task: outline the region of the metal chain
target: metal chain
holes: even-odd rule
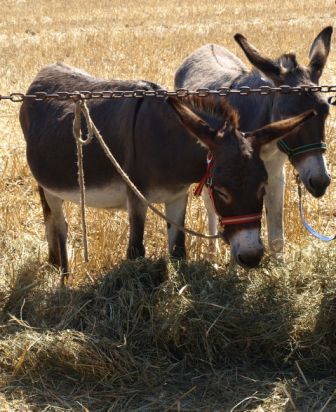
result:
[[[96,99],[136,98],[150,97],[163,98],[171,96],[181,97],[194,96],[205,97],[211,95],[222,96],[226,96],[234,94],[245,96],[253,94],[266,95],[272,95],[276,93],[285,94],[292,94],[331,93],[336,93],[336,85],[320,85],[322,86],[313,85],[293,86],[283,85],[278,87],[266,86],[262,86],[258,88],[244,87],[233,89],[227,87],[223,87],[215,90],[206,88],[199,88],[195,90],[190,90],[182,88],[171,91],[163,89],[153,90],[142,90],[144,89],[132,90],[80,91],[70,92],[57,92],[48,94],[47,92],[37,92],[33,94],[15,93],[11,93],[8,95],[0,95],[0,100],[8,100],[12,102],[19,103],[26,99],[30,99],[38,101],[53,99],[64,101],[80,97],[85,100]],[[328,100],[331,105],[336,105],[336,96],[332,96]]]

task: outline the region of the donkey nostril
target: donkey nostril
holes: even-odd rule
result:
[[[246,255],[238,254],[236,258],[238,263],[242,266],[246,267],[251,268],[258,266],[260,262],[261,258],[263,254],[262,251],[259,253],[248,255]]]
[[[244,260],[240,254],[239,255],[238,253],[237,258],[238,263],[244,266],[246,266],[246,264]]]
[[[307,182],[307,188],[316,196],[320,196],[324,194],[326,189],[330,184],[331,182],[331,178],[330,174],[325,174],[325,175],[319,178],[310,177]]]

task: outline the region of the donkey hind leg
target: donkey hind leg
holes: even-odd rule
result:
[[[268,183],[266,187],[265,203],[267,223],[268,241],[271,254],[279,260],[283,260],[284,239],[283,220],[283,199],[285,179],[282,159],[270,162],[264,162],[268,175]]]
[[[127,251],[127,259],[134,259],[145,256],[145,248],[143,243],[145,222],[146,218],[147,209],[147,205],[142,202],[132,193],[128,191],[127,204],[129,223],[130,227],[129,232],[129,239]]]
[[[185,237],[185,233],[179,230],[173,225],[167,223],[168,236],[168,240],[169,254],[173,257],[179,259],[186,259]],[[165,209],[167,218],[181,226],[184,226],[187,203],[188,197],[188,193],[184,193],[184,194],[174,201],[165,203]]]
[[[41,187],[39,185],[39,192],[41,200],[46,230],[46,235],[48,243],[49,255],[49,263],[58,267],[61,269],[62,277],[61,281],[63,285],[65,278],[68,278],[69,272],[68,264],[67,247],[66,243],[67,239],[68,225],[64,216],[62,205],[63,204],[63,200],[53,195]]]
[[[209,235],[214,236],[212,235],[217,235],[218,231],[218,218],[214,210],[212,202],[209,195],[208,190],[202,190],[202,195],[205,207],[207,212],[208,222],[208,231]],[[209,253],[212,255],[216,254],[219,250],[218,241],[217,239],[209,239]]]

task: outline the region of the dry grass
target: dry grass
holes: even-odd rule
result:
[[[335,328],[336,254],[334,245],[319,244],[304,232],[299,221],[291,167],[287,171],[286,210],[287,264],[283,267],[276,266],[266,258],[261,269],[234,273],[228,270],[225,249],[218,258],[218,270],[205,262],[194,263],[206,258],[207,243],[188,237],[189,263],[178,266],[160,257],[166,254],[165,225],[150,214],[146,230],[147,261],[123,262],[127,237],[127,217],[123,212],[88,211],[91,263],[83,265],[81,253],[81,233],[78,208],[67,206],[72,254],[71,264],[75,280],[73,290],[59,291],[59,274],[46,264],[47,251],[40,207],[34,183],[25,162],[25,149],[18,121],[18,105],[3,102],[0,106],[0,122],[2,133],[0,144],[0,263],[0,319],[0,411],[122,410],[287,411],[294,410],[331,411],[336,409],[335,378]],[[144,78],[172,88],[174,71],[186,55],[207,41],[223,44],[244,58],[231,37],[236,32],[242,32],[258,47],[271,56],[293,49],[301,62],[306,62],[311,42],[320,29],[335,21],[336,7],[333,1],[275,2],[238,0],[224,5],[208,1],[153,1],[42,1],[8,0],[1,2],[3,19],[0,25],[0,53],[1,94],[25,90],[42,65],[56,61],[63,61],[101,77],[118,78]],[[335,219],[336,190],[334,183],[323,200],[306,199],[307,214],[317,228],[330,233],[336,230]],[[329,162],[332,175],[336,177],[335,113],[333,108],[328,124]],[[188,225],[204,231],[205,221],[201,203],[194,200],[188,212]],[[322,83],[336,84],[335,54],[332,50]]]

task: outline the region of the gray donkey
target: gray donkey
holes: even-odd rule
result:
[[[232,106],[238,111],[240,119],[240,129],[245,132],[251,131],[264,126],[273,121],[288,118],[308,109],[314,109],[318,114],[301,127],[296,129],[279,142],[275,140],[270,144],[264,147],[260,154],[269,176],[266,188],[265,202],[269,243],[270,249],[275,255],[282,256],[284,243],[283,219],[284,164],[287,156],[295,168],[308,191],[315,197],[321,197],[330,183],[330,176],[327,170],[324,155],[325,147],[325,122],[329,112],[329,106],[320,93],[278,94],[264,96],[253,94],[246,96],[230,95],[229,100]],[[253,66],[250,72],[242,61],[224,47],[212,44],[205,45],[194,52],[182,63],[175,75],[175,87],[192,89],[203,88],[217,89],[223,87],[237,88],[245,86],[256,88],[263,86],[275,86],[288,85],[292,86],[317,85],[328,57],[332,31],[332,27],[326,27],[313,41],[309,53],[310,61],[307,67],[298,64],[295,54],[284,54],[275,60],[265,57],[240,34],[233,36]],[[217,232],[217,222],[209,198],[204,196],[209,218],[209,230],[212,235]]]
[[[312,110],[296,117],[271,124],[245,135],[239,131],[238,116],[226,101],[215,101],[211,99],[191,98],[183,100],[171,97],[164,99],[146,97],[134,99],[94,99],[87,102],[93,120],[109,148],[121,166],[142,193],[153,203],[165,203],[167,217],[183,226],[189,185],[201,181],[207,170],[207,181],[216,212],[225,226],[223,236],[230,243],[233,256],[242,266],[253,267],[259,263],[263,253],[263,248],[260,238],[260,223],[267,173],[259,155],[260,151],[266,144],[278,139],[315,114]],[[69,272],[66,243],[67,237],[67,226],[62,207],[63,200],[79,203],[76,148],[72,132],[74,113],[74,101],[67,100],[46,99],[42,101],[26,99],[21,106],[20,121],[27,145],[27,157],[30,168],[38,184],[42,205],[49,249],[49,262],[61,268],[63,276]],[[134,258],[144,255],[143,235],[147,208],[124,183],[103,152],[97,141],[83,147],[84,170],[86,185],[86,205],[101,208],[124,208],[128,210],[130,230],[127,257]],[[78,90],[86,91],[121,90],[159,90],[160,86],[144,81],[107,81],[95,78],[82,71],[63,64],[48,65],[40,71],[28,90],[28,95],[40,92],[53,93]],[[176,257],[186,257],[184,233],[168,224],[169,253]],[[206,165],[208,151],[211,155],[210,167]],[[85,134],[85,124],[81,125]]]

